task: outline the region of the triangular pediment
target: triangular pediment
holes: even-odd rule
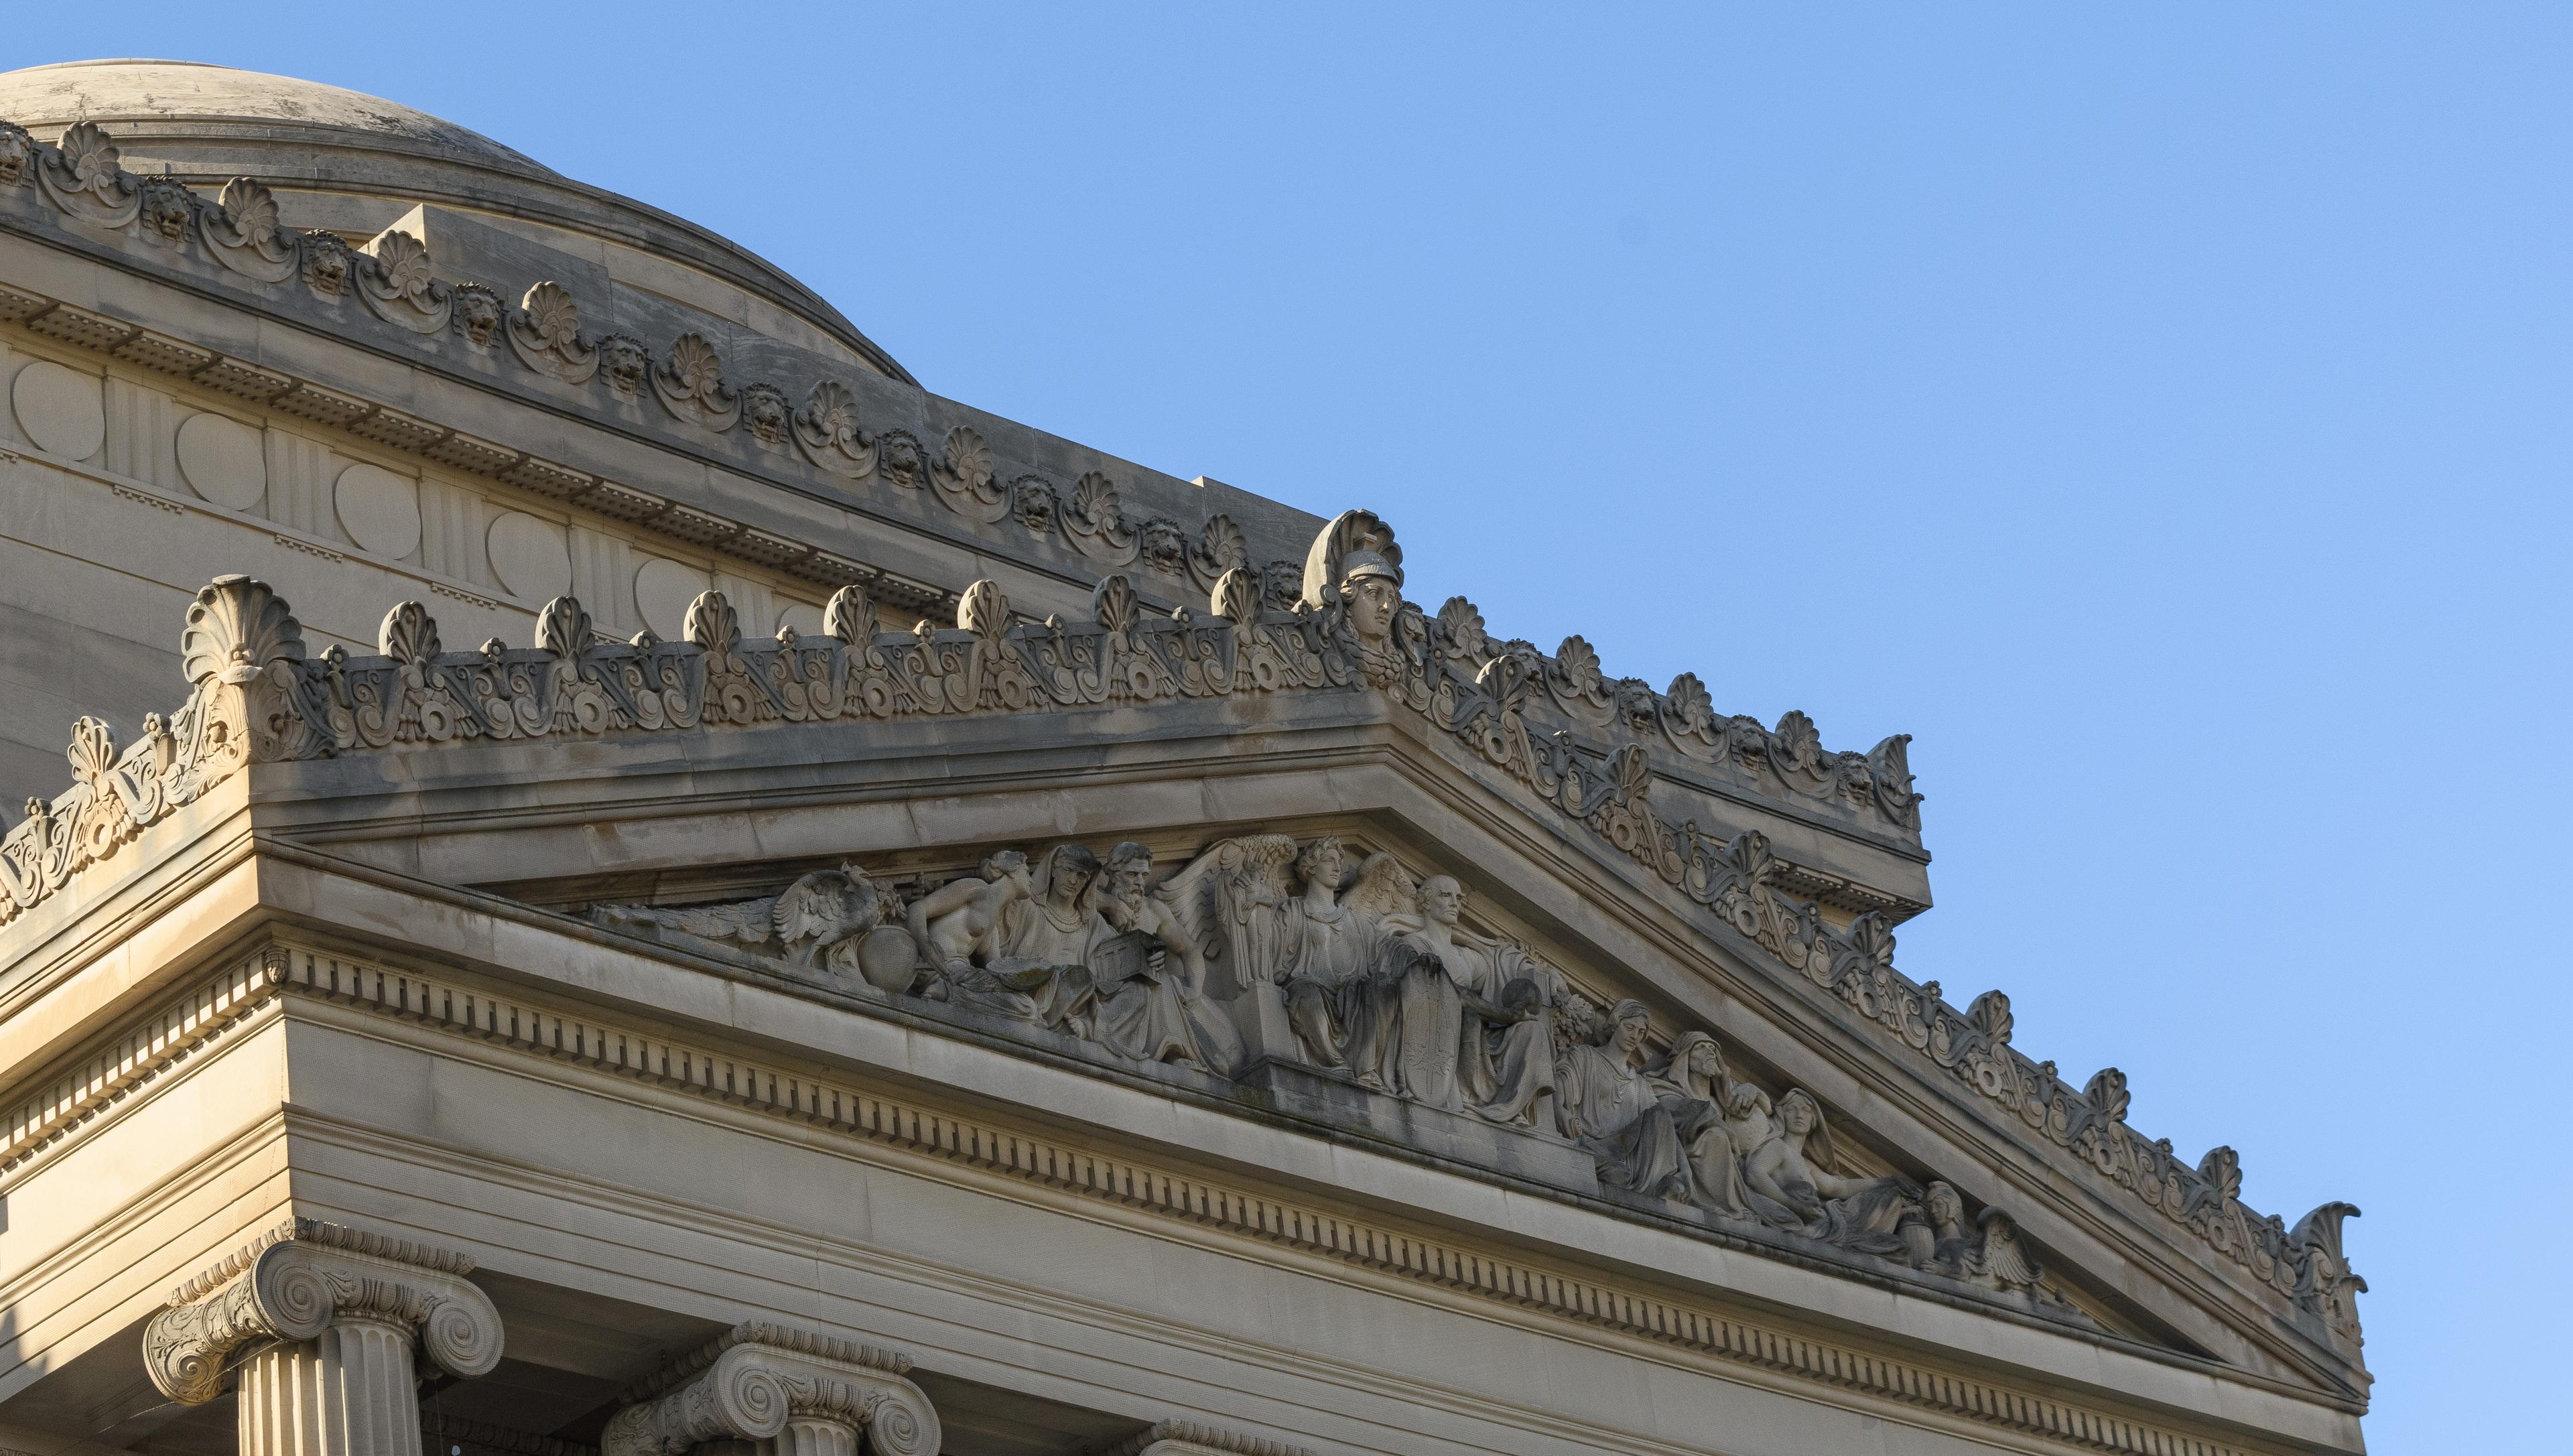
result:
[[[2037,1321],[2354,1393],[2363,1386],[2334,1204],[2290,1229],[2239,1204],[2229,1149],[2190,1167],[2126,1125],[2123,1078],[2109,1071],[2078,1091],[2012,1047],[2008,1001],[1994,992],[1961,1011],[1893,968],[1892,890],[1852,875],[1915,836],[1900,742],[1836,759],[1767,729],[1746,755],[1685,692],[1637,695],[1581,663],[1487,640],[1462,602],[1434,616],[1334,587],[1352,556],[1390,563],[1390,532],[1346,516],[1317,542],[1311,599],[1267,607],[1244,572],[1222,579],[1207,617],[1146,619],[1121,577],[1101,585],[1092,621],[1020,623],[990,582],[966,590],[957,628],[888,635],[855,588],[833,601],[824,636],[745,641],[720,593],[697,601],[683,642],[599,642],[575,601],[549,604],[530,647],[444,651],[424,607],[396,607],[374,657],[308,656],[286,604],[242,577],[208,586],[189,613],[187,705],[123,751],[93,722],[75,735],[76,788],[11,833],[1,857],[19,915],[124,841],[245,767],[279,777],[268,822],[279,838],[364,857],[386,819],[430,826],[406,858],[665,957],[773,980],[947,1030],[1432,1157],[1714,1241]],[[1676,779],[1656,773],[1675,733],[1723,746]],[[1836,789],[1818,805],[1792,780],[1819,763]],[[1675,806],[1751,821],[1721,839]]]

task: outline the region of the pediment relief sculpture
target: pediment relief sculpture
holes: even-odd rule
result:
[[[958,628],[882,634],[864,590],[844,587],[824,612],[829,635],[747,639],[718,592],[690,608],[686,641],[597,642],[577,601],[548,602],[533,647],[443,651],[417,603],[390,613],[380,656],[308,655],[285,607],[261,582],[227,577],[206,588],[190,611],[189,702],[130,748],[76,734],[74,786],[0,837],[0,926],[243,764],[490,739],[703,731],[723,725],[1037,711],[1281,691],[1377,692],[1442,729],[1707,912],[1707,932],[1778,976],[1803,979],[1933,1077],[1953,1078],[2100,1177],[2193,1234],[2332,1336],[2355,1345],[2354,1276],[2331,1247],[2338,1220],[2282,1221],[2242,1206],[2229,1149],[2192,1164],[2129,1127],[2121,1078],[2078,1089],[2012,1047],[2008,998],[1992,992],[1962,1012],[1895,969],[1891,921],[1872,912],[1841,922],[1788,894],[1789,871],[1756,830],[1722,840],[1657,813],[1645,747],[1629,741],[1600,760],[1568,733],[1535,731],[1525,719],[1542,675],[1504,645],[1465,678],[1480,620],[1468,607],[1429,618],[1389,591],[1400,564],[1380,521],[1335,521],[1294,610],[1253,609],[1248,572],[1227,572],[1203,616],[1150,618],[1122,576],[1101,583],[1089,622],[1019,622],[992,582],[965,591]],[[1130,1055],[1220,1070],[1231,1051],[1203,1008],[1256,986],[1276,995],[1285,1044],[1256,1050],[1386,1094],[1451,1106],[1467,1115],[1618,1147],[1600,1169],[1604,1184],[1717,1209],[1761,1206],[1734,1196],[1721,1160],[1700,1155],[1704,1116],[1649,1116],[1632,1081],[1649,1067],[1562,1049],[1607,1047],[1595,1006],[1552,995],[1544,975],[1443,921],[1415,884],[1296,870],[1298,849],[1258,835],[1210,851],[1160,888],[1209,972],[1182,995],[1190,961],[1155,924],[1136,932],[1100,907],[1116,935],[1070,950],[1004,950],[988,928],[913,956],[913,980],[1095,1045],[1145,1049]],[[1883,1245],[1883,1209],[1833,1214],[1810,1198],[1765,1195],[1806,1229]],[[1140,956],[1154,997],[1102,1016],[1101,966],[1115,986]],[[1695,1097],[1722,1110],[1730,1138],[1760,1131],[1725,1096]],[[1008,923],[1012,940],[1055,945],[1033,921],[1044,900]],[[1551,1016],[1554,1057],[1534,1057],[1531,1025]],[[1327,926],[1343,910],[1370,923],[1345,935]],[[1052,867],[1068,878],[1100,878],[1069,856]],[[1376,669],[1351,644],[1361,631],[1376,644]],[[1697,1183],[1672,1180],[1684,1160]]]
[[[1236,1080],[1273,1060],[1437,1112],[1473,1117],[1576,1148],[1593,1162],[1600,1186],[1656,1206],[1696,1210],[1720,1224],[1762,1229],[1981,1288],[2050,1318],[2089,1319],[2049,1281],[2006,1212],[1984,1209],[1970,1225],[1964,1200],[1949,1182],[1850,1170],[1817,1099],[1800,1088],[1768,1089],[1734,1075],[1715,1036],[1701,1028],[1663,1039],[1640,1001],[1601,1002],[1524,945],[1468,924],[1466,891],[1453,875],[1415,875],[1388,853],[1354,855],[1339,838],[1255,834],[1219,840],[1175,870],[1160,871],[1149,847],[1125,842],[1103,857],[1080,843],[989,852],[971,873],[901,884],[851,864],[804,874],[777,895],[697,907],[595,906],[596,923],[769,959],[852,992],[943,1003],[983,1024],[1053,1032],[1113,1064],[1170,1064]]]

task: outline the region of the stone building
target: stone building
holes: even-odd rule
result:
[[[1931,899],[1906,740],[1827,750],[1809,719],[1724,716],[1694,675],[1660,688],[1609,674],[1588,644],[1499,640],[1468,601],[1410,603],[1393,526],[1358,508],[1325,520],[1208,479],[1180,480],[932,394],[820,297],[733,243],[403,106],[300,80],[124,60],[0,75],[0,787],[14,806],[0,850],[0,1447],[37,1456],[553,1456],[1327,1453],[2357,1452],[2368,1381],[2337,1202],[2289,1223],[2243,1205],[2230,1148],[2191,1161],[2130,1125],[2119,1072],[2074,1084],[2017,1047],[2002,994],[1955,998],[1896,969],[1894,928]]]

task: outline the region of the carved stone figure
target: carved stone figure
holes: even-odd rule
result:
[[[1705,1101],[1668,1094],[1644,1069],[1650,1015],[1640,1003],[1627,999],[1609,1009],[1605,1045],[1585,1040],[1573,1043],[1556,1074],[1562,1132],[1593,1154],[1603,1183],[1651,1197],[1685,1201],[1691,1197],[1695,1177],[1688,1154],[1689,1146],[1720,1121],[1715,1108]]]
[[[801,968],[877,980],[888,953],[884,941],[868,944],[869,933],[886,926],[896,908],[893,899],[854,865],[805,874],[776,896],[676,910],[634,905],[598,907],[593,917],[606,926],[647,924],[730,946],[778,955]],[[872,976],[862,957],[877,967]]]
[[[1753,1209],[1768,1223],[1870,1254],[1902,1254],[1906,1248],[1898,1229],[1908,1214],[1917,1212],[1924,1194],[1919,1186],[1901,1177],[1852,1178],[1839,1174],[1827,1124],[1818,1103],[1801,1089],[1791,1090],[1778,1101],[1774,1134],[1744,1154],[1743,1173]]]
[[[651,365],[649,352],[640,340],[621,334],[612,334],[600,340],[596,346],[598,373],[615,393],[629,397],[638,394]]]
[[[458,285],[453,292],[453,321],[456,329],[474,348],[487,349],[497,342],[505,312],[497,294],[481,284]]]
[[[1009,905],[1034,893],[1034,877],[1026,855],[1016,850],[999,850],[983,858],[980,878],[961,877],[916,900],[906,912],[906,922],[927,965],[949,980],[972,972],[974,952],[998,925],[1001,913]]]
[[[745,428],[763,444],[780,444],[784,442],[789,426],[790,406],[784,392],[773,385],[762,382],[749,385],[742,390],[742,419]]]
[[[1177,1061],[1228,1073],[1243,1060],[1240,1038],[1223,1012],[1204,998],[1206,966],[1202,952],[1170,903],[1149,893],[1154,875],[1153,857],[1146,846],[1130,842],[1116,845],[1090,896],[1092,907],[1129,943],[1126,954],[1103,957],[1093,969],[1098,998],[1095,1023],[1099,1042],[1121,1055],[1145,1062]]]
[[[1404,959],[1395,986],[1397,1019],[1391,1064],[1397,1091],[1416,1101],[1447,1111],[1469,1110],[1505,1122],[1534,1126],[1542,1101],[1555,1090],[1550,1018],[1550,973],[1517,947],[1464,930],[1459,923],[1465,895],[1455,878],[1438,874],[1419,884],[1413,914],[1385,917],[1381,931],[1418,954]]]
[[[354,255],[343,240],[327,232],[311,231],[301,235],[304,278],[309,288],[319,297],[335,300],[345,296],[354,266]]]
[[[1093,959],[1118,933],[1088,902],[1088,891],[1102,868],[1096,855],[1080,845],[1062,845],[1046,853],[1025,896],[1007,900],[963,970],[948,969],[949,999],[955,1003],[1090,1038],[1093,1034],[1094,987]]]
[[[145,178],[139,183],[138,220],[145,237],[159,244],[175,247],[184,244],[194,228],[197,200],[185,186],[172,178]]]
[[[13,123],[0,122],[0,189],[15,188],[21,184],[36,153],[36,145],[26,129]]]
[[[1301,892],[1283,906],[1283,961],[1275,974],[1283,986],[1287,1021],[1311,1066],[1348,1070],[1364,1087],[1393,1092],[1394,1076],[1388,1064],[1400,988],[1378,974],[1383,937],[1370,908],[1394,909],[1408,899],[1408,887],[1399,884],[1400,868],[1386,856],[1370,857],[1353,887],[1346,883],[1346,855],[1338,839],[1324,836],[1298,851],[1292,865]],[[1345,889],[1358,904],[1343,903]]]
[[[1741,1173],[1741,1159],[1731,1124],[1723,1114],[1731,1088],[1720,1045],[1710,1033],[1692,1030],[1678,1037],[1669,1060],[1653,1079],[1663,1092],[1663,1107],[1673,1116],[1675,1133],[1682,1135],[1693,1182],[1691,1200],[1705,1208],[1730,1215],[1748,1216],[1749,1208]],[[1695,1104],[1709,1108],[1715,1115],[1697,1114]],[[1674,1108],[1673,1101],[1692,1105]]]

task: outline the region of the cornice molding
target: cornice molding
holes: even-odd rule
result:
[[[406,601],[386,614],[376,657],[307,656],[300,623],[265,582],[220,577],[192,603],[182,649],[193,691],[169,727],[150,717],[144,741],[120,752],[106,723],[83,718],[72,733],[73,789],[0,838],[0,927],[244,764],[424,750],[466,739],[581,739],[819,722],[1070,711],[1287,692],[1351,694],[1461,747],[1707,913],[1710,934],[1738,938],[1748,959],[1821,992],[1929,1080],[1966,1087],[2241,1269],[2284,1318],[2305,1320],[2354,1367],[2361,1338],[2353,1294],[2364,1288],[2341,1247],[2345,1203],[2324,1204],[2292,1228],[2241,1205],[2236,1154],[2219,1146],[2193,1167],[2126,1125],[2127,1079],[2111,1068],[2079,1090],[2011,1048],[2010,1000],[1996,990],[1961,1012],[1895,969],[1892,923],[1872,912],[1839,926],[1783,893],[1786,868],[1755,829],[1725,841],[1662,817],[1651,802],[1655,776],[1640,741],[1606,749],[1530,724],[1526,704],[1537,668],[1462,631],[1452,608],[1433,620],[1389,591],[1363,601],[1330,582],[1373,588],[1398,554],[1390,529],[1365,512],[1347,512],[1314,542],[1315,599],[1268,611],[1245,571],[1220,579],[1207,618],[1145,619],[1127,577],[1109,576],[1094,592],[1092,621],[1016,624],[997,582],[977,581],[962,594],[958,629],[879,634],[864,590],[844,586],[826,608],[826,636],[746,640],[723,593],[704,592],[685,613],[685,642],[596,643],[580,603],[558,596],[540,614],[532,648],[445,652],[426,606]]]
[[[1572,1272],[1464,1239],[1409,1229],[1132,1157],[1081,1147],[1051,1135],[886,1094],[853,1078],[816,1073],[699,1041],[554,1011],[454,979],[282,944],[251,958],[252,965],[278,969],[273,989],[473,1043],[478,1057],[517,1055],[546,1066],[580,1068],[848,1141],[852,1154],[872,1144],[1186,1224],[1194,1230],[1238,1237],[1544,1317],[1600,1328],[1795,1380],[1814,1381],[1979,1424],[2101,1451],[2165,1453],[2169,1456],[2248,1456],[2248,1449],[2074,1401],[1901,1359],[1713,1308],[1648,1286]],[[898,1356],[842,1343],[876,1369],[891,1370]],[[721,1354],[727,1335],[688,1359]],[[631,1395],[666,1388],[648,1380]]]

